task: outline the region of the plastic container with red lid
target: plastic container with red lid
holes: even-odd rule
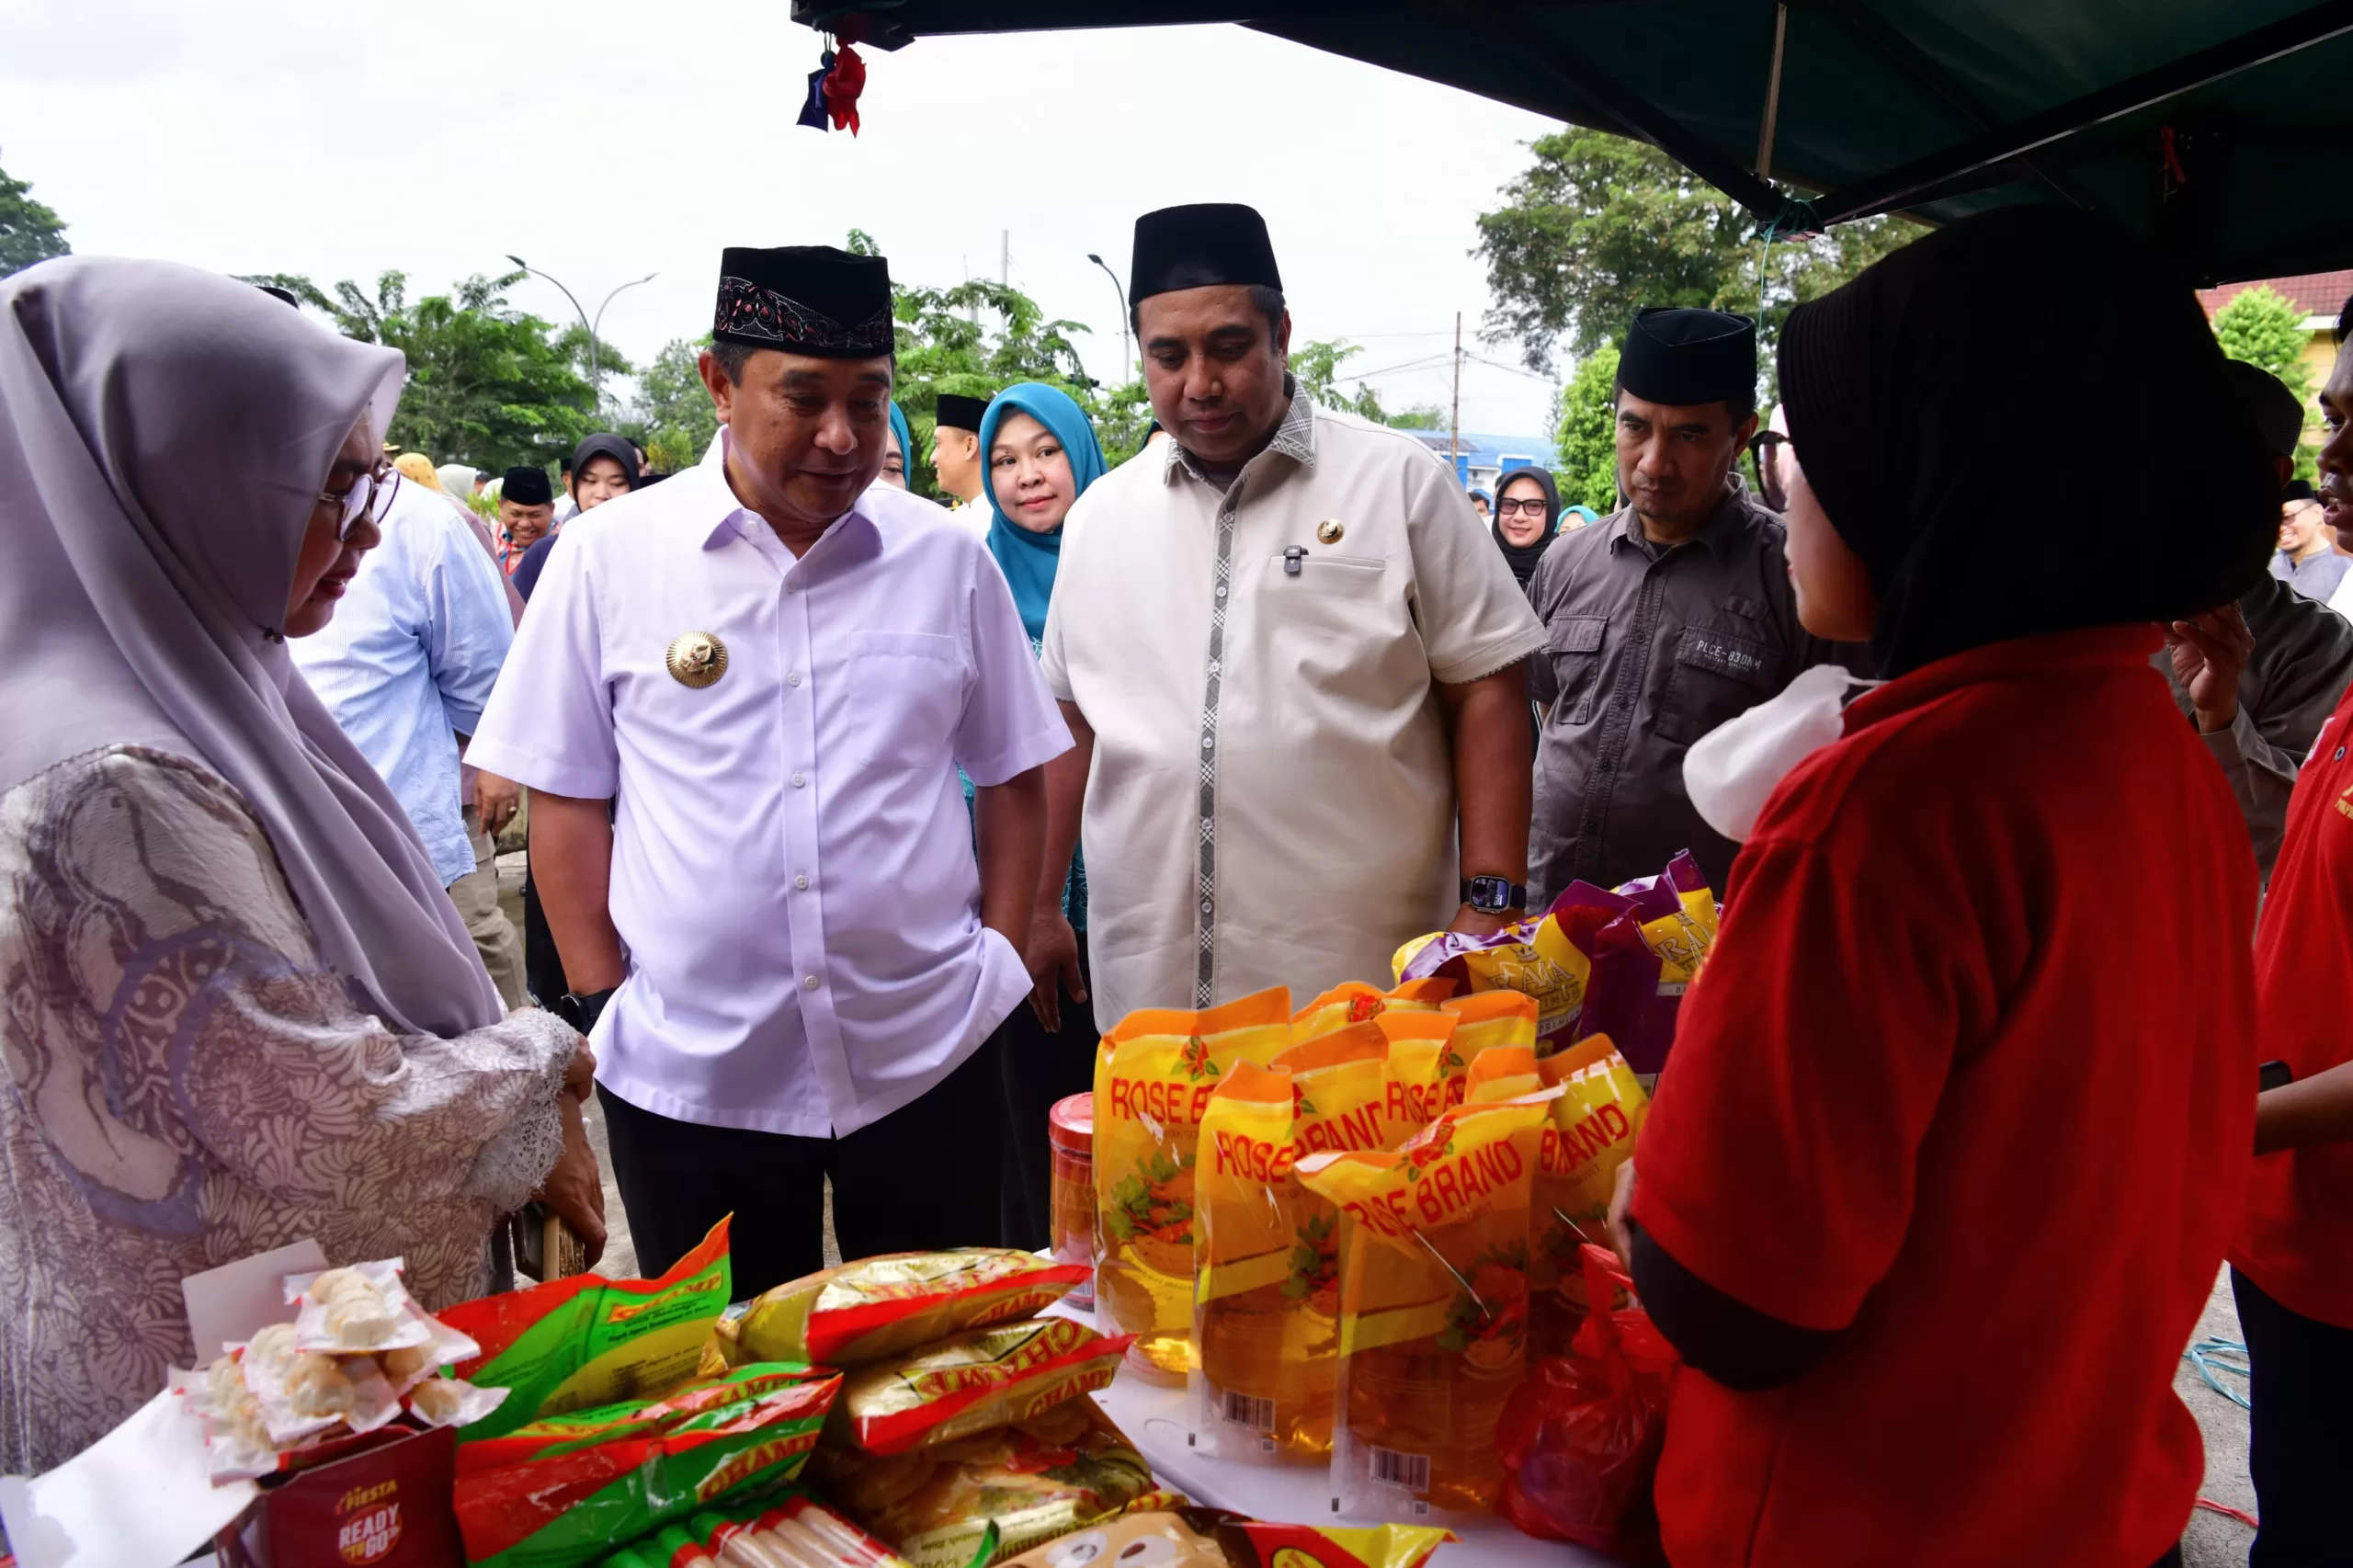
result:
[[[1092,1150],[1094,1095],[1090,1092],[1072,1095],[1055,1103],[1050,1113],[1049,1134],[1051,1152],[1051,1253],[1057,1262],[1092,1266],[1095,1260],[1095,1206]],[[1092,1278],[1063,1298],[1070,1306],[1091,1310],[1096,1301]]]

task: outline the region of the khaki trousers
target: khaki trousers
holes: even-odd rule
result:
[[[448,891],[475,944],[500,996],[509,1010],[525,1005],[522,945],[517,932],[499,904],[494,841],[483,827],[476,808],[467,807],[463,820],[475,853],[476,869],[451,884]]]

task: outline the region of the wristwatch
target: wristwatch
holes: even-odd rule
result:
[[[1483,914],[1498,915],[1525,909],[1527,898],[1526,886],[1495,876],[1473,876],[1461,881],[1461,902]]]
[[[599,1017],[617,991],[617,986],[588,994],[567,993],[549,1010],[584,1037],[591,1034]]]

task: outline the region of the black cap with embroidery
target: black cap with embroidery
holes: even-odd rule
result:
[[[831,246],[789,246],[765,249],[729,246],[723,254],[713,333],[714,340],[822,358],[870,358],[892,354],[895,340],[887,263],[881,256],[856,256]]]
[[[1173,207],[1150,212],[1137,219],[1131,259],[1131,299],[1137,301],[1156,294],[1218,285],[1262,286],[1280,290],[1282,283],[1265,221],[1255,209],[1242,204],[1212,203]]]
[[[523,506],[547,505],[552,502],[552,489],[549,476],[543,468],[535,466],[509,467],[503,474],[501,498]]]
[[[1753,406],[1756,378],[1755,322],[1745,316],[1705,309],[1644,307],[1638,313],[1621,348],[1618,380],[1624,390],[1648,402],[1685,407],[1725,401],[1742,408]]]
[[[990,400],[944,392],[938,395],[935,426],[972,432],[977,434]]]

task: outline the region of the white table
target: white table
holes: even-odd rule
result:
[[[1105,1412],[1138,1448],[1162,1483],[1198,1504],[1269,1521],[1314,1526],[1370,1524],[1380,1520],[1346,1518],[1334,1513],[1325,1469],[1260,1466],[1200,1457],[1189,1448],[1185,1390],[1149,1383],[1123,1368],[1111,1385],[1094,1395]],[[1446,1546],[1433,1566],[1438,1568],[1620,1568],[1620,1560],[1587,1548],[1530,1538],[1499,1517],[1447,1512],[1411,1523],[1442,1525],[1461,1537],[1460,1544]],[[1092,1313],[1057,1306],[1051,1312],[1099,1328]]]

